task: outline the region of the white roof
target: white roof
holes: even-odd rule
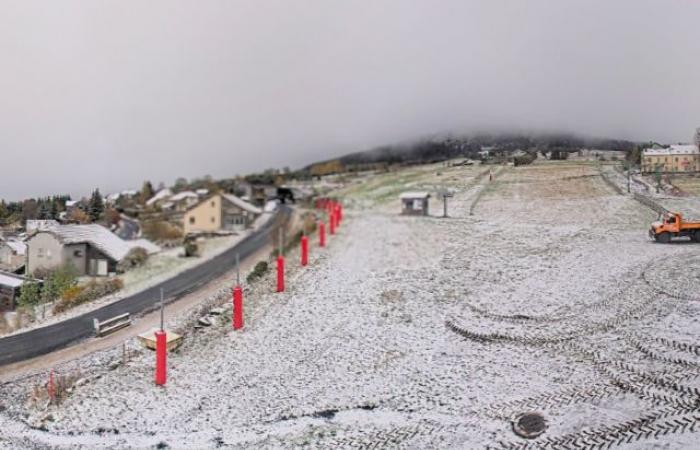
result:
[[[643,155],[647,156],[660,155],[678,155],[699,154],[700,152],[698,146],[690,144],[691,145],[672,145],[668,148],[649,149],[643,150]]]
[[[117,236],[104,227],[97,224],[86,224],[84,225],[60,225],[44,231],[55,235],[65,244],[72,244],[87,243],[96,248],[105,255],[116,261],[121,261],[129,252],[132,248],[128,243]]]
[[[159,191],[152,197],[145,203],[150,206],[158,201],[166,198],[171,196],[172,195],[172,191],[167,188],[159,190]]]
[[[249,203],[234,195],[230,194],[221,194],[223,198],[237,206],[242,209],[255,214],[262,214],[263,211],[259,208]]]
[[[201,195],[199,196],[204,196],[208,194],[210,190],[202,188],[196,190],[196,194]]]
[[[154,243],[146,239],[135,239],[137,240],[125,241],[132,249],[137,248],[142,248],[150,255],[157,253],[161,251],[160,247]]]
[[[175,202],[186,199],[187,198],[191,198],[198,199],[199,197],[195,192],[189,191],[184,191],[177,194],[173,195],[169,198],[170,201]]]
[[[427,192],[421,191],[419,192],[405,192],[401,194],[400,195],[400,199],[418,199],[427,198],[431,195]]]
[[[79,203],[79,200],[67,200],[65,203],[66,207],[70,207],[74,206]]]
[[[19,241],[7,240],[9,241],[4,241],[4,244],[11,248],[17,255],[25,255],[26,253],[26,244],[23,242]]]
[[[5,273],[0,273],[0,285],[8,286],[14,288],[19,287],[26,281],[20,278],[4,274]]]
[[[26,221],[25,227],[27,231],[31,231],[44,230],[52,228],[60,224],[55,220],[33,220],[31,219]]]

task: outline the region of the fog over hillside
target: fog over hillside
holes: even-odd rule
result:
[[[0,165],[5,169],[0,180],[0,198],[12,199],[57,193],[87,194],[97,185],[104,191],[140,186],[143,180],[172,182],[176,177],[226,177],[272,167],[295,167],[353,152],[442,133],[492,129],[544,129],[631,140],[668,142],[689,141],[700,122],[700,60],[696,56],[700,33],[700,3],[683,1],[442,1],[327,2],[323,1],[213,1],[201,3],[179,1],[33,2],[2,0],[0,39],[3,69],[0,73]]]

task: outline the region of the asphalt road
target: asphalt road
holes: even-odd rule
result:
[[[273,219],[230,249],[208,261],[207,261],[157,285],[88,313],[50,325],[0,339],[0,366],[40,356],[70,345],[88,337],[94,336],[93,318],[97,318],[101,321],[128,312],[134,317],[151,311],[159,307],[160,289],[163,288],[166,304],[174,301],[186,294],[193,292],[210,281],[219,277],[234,267],[237,253],[243,259],[250,255],[275,238],[274,232],[278,229],[279,225],[287,221],[291,213],[291,208],[281,205]]]

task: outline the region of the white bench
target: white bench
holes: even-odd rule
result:
[[[96,318],[93,319],[96,336],[104,336],[120,329],[131,325],[131,319],[129,313],[124,313],[126,314],[119,315],[101,322]]]

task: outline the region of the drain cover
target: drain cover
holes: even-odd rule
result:
[[[530,412],[521,414],[514,419],[513,424],[513,429],[515,433],[524,438],[535,438],[544,432],[547,426],[546,420],[542,414],[533,412]]]

